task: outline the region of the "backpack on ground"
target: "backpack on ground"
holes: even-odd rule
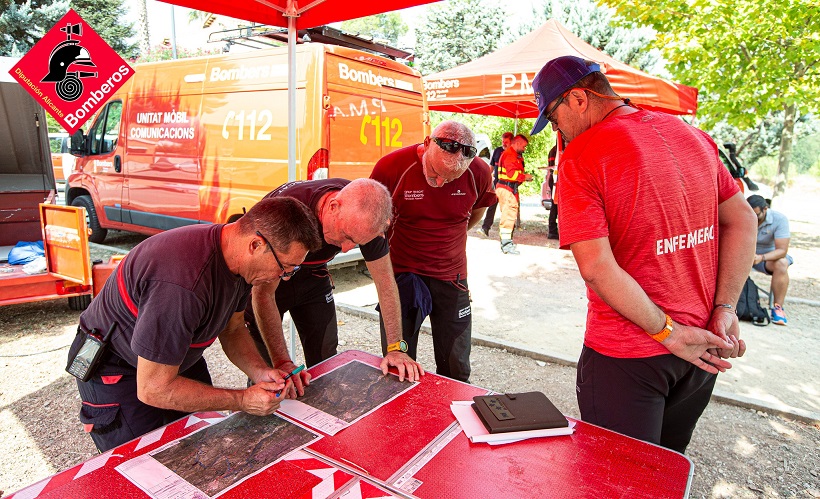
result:
[[[760,306],[759,290],[757,286],[751,278],[752,277],[748,277],[743,287],[736,309],[739,320],[749,321],[758,326],[763,326],[768,325],[771,321],[767,310]]]

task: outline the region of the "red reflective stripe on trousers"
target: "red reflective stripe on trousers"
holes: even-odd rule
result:
[[[119,382],[123,376],[124,375],[112,375],[108,376],[101,376],[101,379],[105,385],[115,384]]]
[[[121,405],[118,403],[98,404],[90,403],[91,402],[82,401],[82,404],[87,405],[93,407],[101,408],[102,407],[118,407]]]

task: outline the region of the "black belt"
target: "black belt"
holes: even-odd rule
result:
[[[521,185],[519,183],[502,180],[498,180],[498,184],[503,185],[509,187],[513,190],[514,193],[517,193],[519,185]]]

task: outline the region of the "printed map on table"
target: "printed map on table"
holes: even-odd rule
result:
[[[353,360],[334,369],[310,381],[310,385],[305,390],[305,395],[295,400],[284,400],[278,411],[307,425],[331,435],[335,434],[416,386],[417,382],[400,381],[397,375],[390,373],[383,375],[380,369],[359,361]]]
[[[264,417],[253,416],[245,413],[234,413],[218,423],[204,428],[194,433],[119,465],[116,469],[152,497],[160,499],[171,499],[179,497],[198,498],[210,498],[218,496],[283,459],[287,455],[323,438],[311,431],[275,415]]]

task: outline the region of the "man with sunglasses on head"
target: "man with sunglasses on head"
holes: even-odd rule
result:
[[[718,373],[732,367],[726,358],[743,356],[745,349],[734,310],[754,253],[754,215],[718,155],[715,143],[703,132],[670,115],[638,109],[616,95],[598,64],[565,55],[547,63],[532,82],[539,112],[532,134],[540,132],[549,122],[567,144],[561,158],[558,186],[560,201],[560,247],[571,250],[587,286],[589,303],[584,345],[577,367],[576,395],[583,420],[684,453],[697,422],[710,398]]]
[[[510,147],[506,149],[499,160],[498,179],[496,192],[498,197],[501,211],[501,219],[499,225],[501,247],[502,253],[516,255],[520,254],[513,242],[513,234],[516,223],[519,217],[519,200],[518,189],[523,182],[531,180],[532,176],[525,172],[523,154],[528,144],[528,139],[520,134],[514,137]]]
[[[385,185],[392,194],[393,219],[388,232],[393,268],[400,295],[403,337],[409,356],[415,359],[419,330],[425,317],[430,316],[437,373],[466,382],[470,374],[471,309],[467,280],[466,244],[468,231],[480,222],[486,208],[496,202],[491,173],[484,161],[476,157],[475,139],[472,131],[464,125],[453,121],[445,121],[436,127],[433,132],[424,142],[392,152],[377,162],[370,177]],[[384,325],[386,317],[382,309],[382,349],[388,348]]]
[[[395,366],[401,380],[417,381],[424,372],[422,367],[400,349],[402,336],[398,293],[393,275],[388,245],[384,234],[390,221],[392,206],[389,192],[382,184],[370,179],[333,179],[289,182],[265,196],[273,199],[291,197],[303,202],[317,217],[323,245],[309,253],[297,272],[285,279],[267,282],[253,288],[253,303],[245,310],[248,328],[261,354],[276,368],[288,372],[296,368],[288,353],[282,330],[282,316],[289,311],[302,344],[306,365],[310,367],[336,354],[338,343],[338,330],[332,280],[326,264],[340,252],[347,252],[358,245],[375,284],[380,304],[388,324],[389,348],[380,366],[386,375],[389,366]],[[294,383],[286,395],[291,397],[301,396],[311,377],[304,369],[299,375],[293,377]]]
[[[100,293],[80,316],[80,330],[69,351],[70,364],[85,342],[86,332],[113,330],[100,363],[87,381],[76,380],[81,399],[80,419],[102,453],[192,412],[229,410],[264,416],[274,413],[282,399],[278,392],[291,386],[282,379],[288,372],[271,369],[258,353],[245,328],[244,311],[253,286],[278,280],[301,264],[309,250],[317,248],[320,242],[315,218],[305,205],[291,198],[261,200],[236,222],[228,224],[195,225],[178,228],[152,236],[135,247],[119,264]],[[228,358],[257,384],[245,389],[213,388],[203,352],[218,338]]]

